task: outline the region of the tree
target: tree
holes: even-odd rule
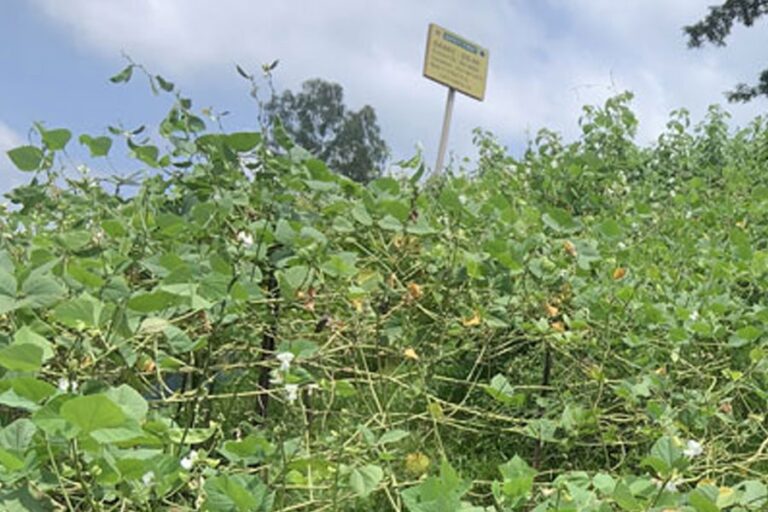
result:
[[[300,146],[305,148],[338,172],[356,181],[367,182],[381,175],[388,153],[388,148],[381,136],[374,109],[367,105],[356,111],[347,110],[343,102],[343,88],[338,84],[325,81],[321,79],[314,79],[303,82],[301,91],[295,94],[289,90],[274,96],[264,107],[270,119],[276,117],[280,119],[286,130]]]
[[[757,19],[768,13],[768,0],[726,0],[722,5],[710,7],[708,15],[696,24],[684,27],[684,31],[689,37],[688,46],[692,48],[699,48],[706,42],[721,46],[726,46],[725,40],[732,30],[734,22],[738,21],[748,27],[752,26]],[[726,93],[728,100],[734,102],[747,102],[759,96],[768,96],[768,68],[761,72],[757,85],[737,84],[735,89]]]

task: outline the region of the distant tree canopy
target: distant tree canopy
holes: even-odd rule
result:
[[[269,118],[278,117],[282,122],[286,130],[298,144],[329,164],[336,171],[356,181],[367,182],[381,175],[389,151],[386,143],[381,136],[374,109],[367,105],[356,111],[348,110],[343,103],[343,89],[341,85],[318,79],[313,79],[303,82],[301,91],[295,94],[289,90],[273,97],[265,106]]]
[[[710,7],[708,15],[696,24],[684,27],[684,31],[689,37],[688,46],[693,48],[700,47],[705,43],[712,43],[718,46],[726,46],[725,40],[732,30],[734,23],[738,21],[748,27],[752,26],[757,19],[768,13],[768,0],[726,0],[722,5]],[[757,85],[751,85],[740,83],[733,90],[726,93],[727,98],[733,102],[747,102],[759,96],[768,96],[768,68],[761,72]]]

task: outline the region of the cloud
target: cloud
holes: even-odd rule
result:
[[[7,155],[7,151],[23,144],[23,139],[12,129],[4,122],[0,121],[0,194],[8,191],[15,187],[28,181],[28,176],[17,170]]]
[[[491,49],[488,95],[483,104],[461,96],[457,102],[450,148],[462,155],[471,152],[470,130],[478,125],[497,133],[505,143],[520,146],[537,128],[548,127],[576,137],[583,103],[601,103],[608,97],[626,89],[635,91],[641,141],[652,141],[664,127],[669,111],[684,105],[699,119],[708,104],[724,100],[721,92],[758,74],[761,48],[768,47],[768,33],[758,30],[736,30],[726,49],[688,50],[681,28],[705,15],[707,2],[699,0],[652,0],[620,2],[601,0],[510,2],[449,0],[366,2],[351,0],[254,2],[250,0],[136,0],[130,3],[114,0],[36,0],[36,4],[49,20],[67,32],[77,44],[103,58],[114,59],[122,51],[174,78],[232,91],[234,61],[254,69],[279,57],[277,86],[295,88],[306,78],[321,77],[343,84],[351,107],[370,104],[376,108],[385,137],[395,149],[395,157],[408,156],[416,142],[423,142],[431,159],[438,140],[445,90],[420,76],[427,24],[435,21]],[[755,105],[730,107],[737,123],[744,123],[755,113]]]

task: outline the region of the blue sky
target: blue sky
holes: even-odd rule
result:
[[[751,29],[736,29],[727,48],[687,49],[680,27],[698,20],[714,0],[478,0],[471,2],[453,0],[366,2],[351,0],[66,0],[2,0],[0,8],[0,151],[26,142],[32,122],[41,121],[49,127],[68,127],[75,133],[103,134],[108,125],[121,123],[127,127],[157,123],[169,105],[169,98],[154,96],[140,79],[119,87],[108,82],[108,77],[125,65],[122,52],[178,84],[197,106],[231,111],[224,124],[229,129],[256,129],[256,106],[249,97],[247,85],[234,71],[235,62],[255,71],[263,63],[281,59],[274,78],[278,89],[298,87],[303,80],[319,76],[343,84],[348,105],[357,108],[368,103],[376,109],[383,134],[392,148],[394,160],[411,156],[417,143],[423,146],[430,163],[434,157],[445,95],[444,88],[420,76],[427,25],[434,21],[490,49],[490,72],[485,102],[458,97],[449,147],[455,156],[472,156],[471,131],[476,125],[492,131],[514,152],[519,152],[530,135],[543,126],[576,137],[581,106],[628,89],[636,93],[634,107],[640,119],[640,141],[649,142],[659,135],[671,110],[686,106],[698,120],[710,103],[723,102],[722,92],[738,81],[752,81],[767,63],[763,49],[768,47],[768,24],[763,20]],[[737,125],[768,109],[768,102],[763,100],[746,105],[729,105]],[[0,156],[0,192],[30,178],[14,171],[4,154]],[[87,161],[76,143],[71,143],[71,163],[84,161],[102,173],[104,163]],[[119,173],[135,170],[140,167],[117,158],[114,164]]]

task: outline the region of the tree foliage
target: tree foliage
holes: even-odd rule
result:
[[[725,47],[726,40],[732,29],[735,22],[739,22],[748,27],[752,26],[756,20],[768,13],[768,0],[727,0],[720,5],[710,7],[706,17],[694,25],[687,26],[683,29],[689,38],[688,43],[689,47],[700,47],[706,42]],[[757,84],[751,85],[743,83],[737,84],[735,89],[726,93],[728,100],[736,102],[747,102],[759,96],[768,96],[768,68],[760,73]]]
[[[333,169],[358,182],[368,182],[381,174],[388,155],[388,148],[381,136],[374,109],[367,105],[356,111],[349,110],[344,104],[343,89],[341,85],[314,78],[303,83],[301,91],[295,94],[289,90],[273,97],[265,106],[266,111],[270,117],[279,118],[288,134],[301,146],[325,162]]]

